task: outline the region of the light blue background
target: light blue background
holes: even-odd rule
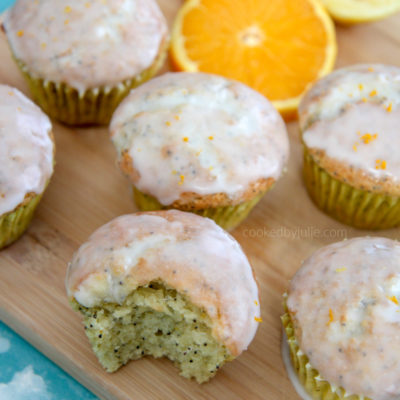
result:
[[[39,393],[26,393],[10,384],[18,374],[32,367],[36,383],[42,383],[46,391],[45,399],[58,400],[96,400],[96,397],[42,354],[35,349],[28,343],[3,323],[0,320],[0,350],[2,345],[10,346],[8,351],[4,352],[0,352],[0,396],[1,400],[43,400],[43,394]],[[0,12],[2,12],[12,4],[15,0],[0,0]]]
[[[4,323],[0,322],[0,400],[49,400],[97,400],[95,396],[28,343],[8,327]],[[31,366],[37,380],[41,381],[40,376],[44,381],[45,395],[41,392],[25,391],[19,390],[9,383],[15,378],[15,375],[25,370]],[[10,347],[7,351],[3,352],[5,347]],[[35,388],[39,385],[31,385]]]
[[[7,8],[14,3],[14,0],[0,0],[0,12],[4,11]]]

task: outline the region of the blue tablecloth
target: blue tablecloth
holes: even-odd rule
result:
[[[0,0],[0,13],[4,11],[7,8],[14,3],[15,0]]]
[[[96,400],[97,398],[81,385],[38,351],[8,327],[4,323],[0,322],[0,400]]]

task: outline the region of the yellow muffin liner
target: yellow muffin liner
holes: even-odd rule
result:
[[[266,192],[262,192],[252,199],[232,206],[225,206],[195,210],[181,210],[192,212],[198,215],[212,219],[219,225],[226,230],[231,230],[238,226],[249,214],[251,211],[260,200]],[[136,203],[140,210],[145,211],[154,211],[164,209],[170,209],[174,207],[164,206],[159,203],[157,199],[140,191],[135,187],[133,185],[133,195]]]
[[[14,57],[27,82],[36,103],[51,117],[67,125],[104,125],[108,124],[114,111],[119,104],[128,94],[130,90],[140,85],[154,76],[162,66],[166,56],[166,45],[151,67],[134,77],[124,81],[114,87],[102,87],[91,89],[81,92],[64,83],[57,83],[34,77],[30,74],[24,63]]]
[[[305,147],[304,152],[304,168],[303,173],[306,187],[310,196],[316,205],[327,214],[339,221],[357,228],[366,229],[386,229],[400,226],[400,197],[387,195],[354,188],[350,185],[334,178],[316,163]]]
[[[36,195],[27,203],[19,206],[14,210],[0,216],[0,249],[14,242],[24,233],[31,221],[42,196],[42,194]]]
[[[294,334],[294,330],[289,313],[286,312],[281,318],[286,335],[287,341],[289,348],[293,368],[296,373],[299,380],[312,399],[319,400],[370,400],[369,398],[352,394],[347,394],[343,388],[332,385],[321,377],[318,371],[311,366],[308,358],[300,349]]]

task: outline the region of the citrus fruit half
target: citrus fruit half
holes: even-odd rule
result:
[[[321,0],[333,18],[339,22],[350,24],[360,23],[373,21],[384,18],[400,10],[400,0]]]
[[[336,56],[336,42],[334,25],[326,11],[318,0],[187,0],[178,13],[173,25],[171,45],[171,59],[176,70],[195,72],[199,71],[217,74],[243,82],[266,96],[287,119],[296,115],[297,107],[301,97],[311,83],[332,70]]]

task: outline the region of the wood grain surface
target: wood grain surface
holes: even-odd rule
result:
[[[250,348],[235,361],[225,366],[210,383],[200,385],[180,377],[176,368],[168,360],[147,358],[130,363],[114,374],[108,374],[100,366],[91,350],[83,330],[80,316],[69,308],[64,287],[64,279],[67,264],[75,250],[97,228],[116,216],[135,211],[128,182],[122,177],[115,164],[116,156],[105,128],[72,129],[53,123],[57,149],[55,173],[30,229],[17,243],[0,252],[0,318],[102,399],[199,399],[294,400],[299,398],[289,382],[280,355],[282,296],[289,280],[304,259],[321,246],[349,237],[365,235],[378,235],[399,239],[400,230],[373,232],[355,230],[342,225],[321,213],[307,196],[301,177],[301,151],[297,122],[288,124],[291,143],[291,157],[287,173],[255,209],[249,218],[233,232],[249,258],[259,282],[263,321]],[[347,27],[337,27],[339,51],[337,67],[360,62],[378,62],[400,65],[400,14],[378,23]],[[27,93],[27,88],[11,58],[4,35],[0,35],[0,81],[16,87]],[[160,4],[168,19],[172,21],[181,0],[159,0]]]

